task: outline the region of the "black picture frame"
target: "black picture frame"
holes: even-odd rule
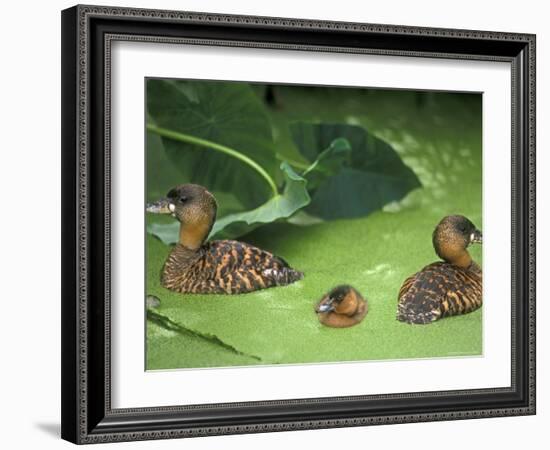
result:
[[[535,414],[535,35],[525,34],[243,16],[78,5],[62,12],[62,437],[75,443],[89,443],[321,428]],[[512,212],[512,361],[511,386],[504,388],[343,397],[128,409],[111,409],[110,300],[110,76],[110,44],[115,40],[127,40],[286,49],[510,62],[512,67]]]

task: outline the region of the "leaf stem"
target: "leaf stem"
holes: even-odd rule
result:
[[[297,168],[304,170],[309,168],[311,164],[307,163],[303,163],[295,160],[291,160],[282,155],[278,153],[276,153],[276,158],[280,161],[285,161],[287,162],[291,165]]]
[[[147,130],[160,136],[181,142],[188,143],[218,151],[235,158],[246,164],[260,174],[269,185],[274,195],[279,194],[275,182],[263,167],[247,156],[229,147],[200,138],[156,126],[149,123],[146,126]]]

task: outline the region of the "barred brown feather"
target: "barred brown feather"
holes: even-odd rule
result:
[[[207,243],[197,250],[191,250],[179,244],[173,249],[166,261],[162,276],[162,285],[171,290],[183,293],[237,294],[277,286],[287,285],[301,279],[303,274],[289,267],[285,261],[268,252],[241,242],[230,240],[221,240]]]
[[[400,289],[397,314],[397,319],[404,322],[419,324],[426,324],[447,316],[468,313],[477,309],[482,305],[482,274],[480,268],[473,261],[470,267],[464,268],[445,262],[436,262],[425,267],[419,272],[408,278]]]

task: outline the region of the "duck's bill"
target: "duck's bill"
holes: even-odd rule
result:
[[[150,213],[159,214],[172,214],[175,210],[175,205],[167,199],[163,198],[153,203],[148,203],[146,207],[146,211]]]
[[[327,301],[322,301],[316,308],[316,312],[319,313],[329,312],[334,310],[334,306],[332,301],[330,299]]]
[[[477,230],[475,230],[470,236],[470,242],[471,244],[474,243],[482,244],[482,235],[481,231]]]

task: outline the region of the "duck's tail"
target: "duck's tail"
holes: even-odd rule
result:
[[[288,268],[286,272],[286,280],[287,280],[286,284],[288,284],[301,280],[304,276],[303,272],[298,271],[291,268]]]
[[[399,299],[396,318],[400,321],[412,324],[427,324],[435,321],[441,318],[442,314],[441,309],[437,303],[429,300],[430,299],[423,299],[423,301],[416,301],[417,299],[413,296],[407,294]]]
[[[281,286],[290,284],[302,279],[304,275],[303,273],[293,269],[289,267],[283,267],[279,269],[265,269],[263,272],[263,276],[268,279],[271,279],[274,285]]]

